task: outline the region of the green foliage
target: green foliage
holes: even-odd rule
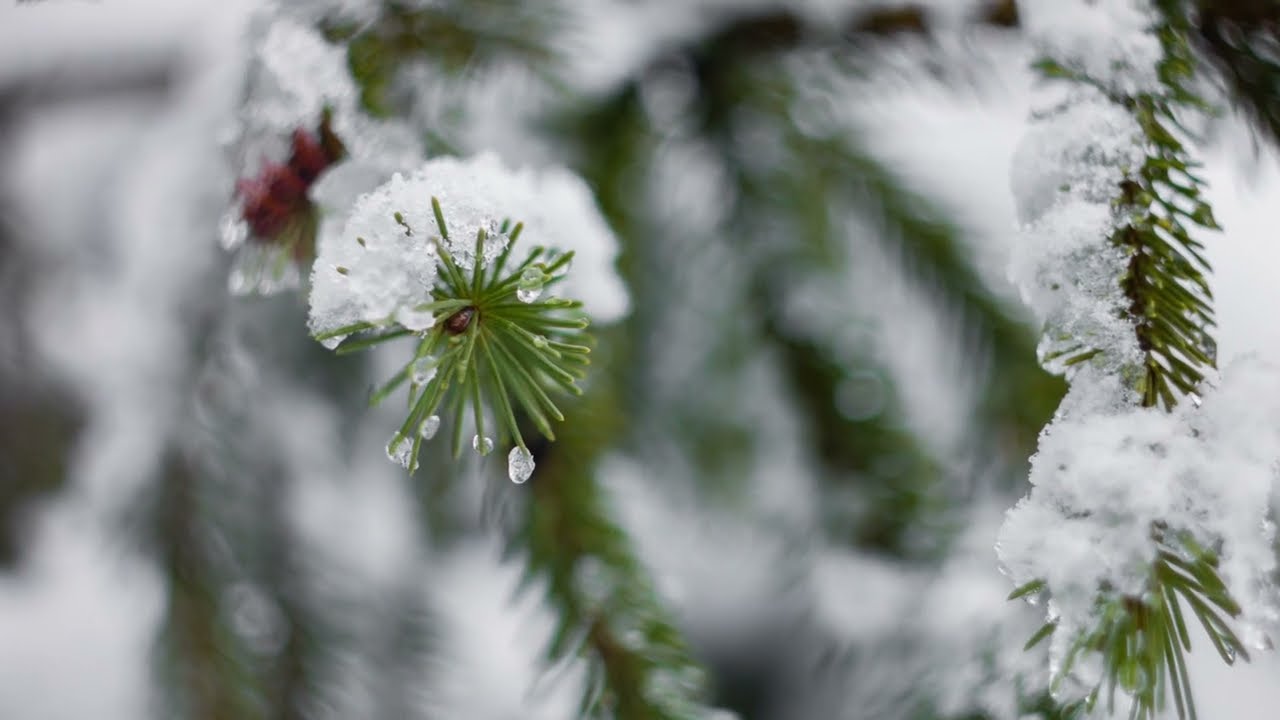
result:
[[[23,367],[23,376],[6,377],[7,373],[0,373],[0,459],[0,539],[0,569],[8,569],[21,561],[23,517],[30,509],[64,487],[67,475],[67,459],[84,424],[83,409],[58,389],[30,382],[29,376],[34,373],[33,368]],[[0,250],[0,264],[4,260]]]
[[[1216,346],[1208,330],[1215,325],[1209,303],[1212,298],[1206,277],[1210,269],[1201,244],[1191,237],[1188,225],[1214,230],[1220,229],[1201,191],[1205,181],[1194,172],[1198,167],[1177,135],[1180,128],[1176,112],[1182,108],[1205,110],[1206,104],[1186,87],[1195,69],[1184,27],[1170,22],[1157,30],[1165,55],[1157,70],[1162,83],[1162,92],[1137,95],[1127,101],[1151,147],[1138,175],[1123,184],[1118,204],[1130,221],[1116,231],[1112,241],[1130,251],[1129,270],[1122,283],[1140,347],[1145,354],[1144,376],[1137,386],[1145,406],[1174,407],[1177,394],[1189,395],[1204,378],[1203,369],[1216,367]]]
[[[554,63],[557,54],[547,42],[565,18],[555,2],[526,3],[519,0],[451,0],[426,4],[390,0],[381,4],[381,13],[376,21],[364,27],[359,27],[330,23],[325,29],[330,41],[347,43],[349,66],[361,89],[361,100],[366,110],[377,116],[389,116],[397,108],[391,95],[396,74],[403,65],[415,62],[428,62],[439,68],[445,76],[456,75],[502,61],[508,61],[534,69],[544,69]]]
[[[1196,33],[1199,45],[1219,70],[1232,100],[1273,143],[1280,143],[1280,57],[1280,5],[1269,0],[1199,0]],[[1177,3],[1162,3],[1175,6],[1171,10],[1178,12]]]
[[[745,337],[777,351],[813,434],[811,449],[835,478],[868,477],[858,491],[873,498],[867,516],[831,525],[859,545],[909,556],[904,539],[937,512],[938,465],[895,411],[896,388],[887,385],[888,409],[875,419],[849,420],[832,400],[851,369],[819,340],[794,333],[785,321],[779,275],[830,272],[848,229],[833,221],[834,209],[851,208],[884,229],[876,236],[942,312],[964,324],[990,354],[991,367],[977,421],[983,445],[1022,458],[1062,392],[1062,383],[1036,366],[1033,335],[981,281],[959,228],[856,141],[797,133],[791,113],[798,100],[769,68],[781,54],[814,40],[794,16],[783,12],[725,23],[677,53],[695,68],[697,133],[730,172],[735,201],[724,229],[751,259],[753,306]],[[526,274],[549,285],[563,277],[570,257],[540,248],[526,263],[504,274],[505,253],[491,269],[477,265],[468,276],[441,248],[441,286],[419,310],[438,313],[435,326],[418,334],[389,322],[341,328],[330,335],[359,333],[339,349],[346,353],[398,338],[416,339],[414,357],[371,398],[375,403],[409,383],[409,414],[390,444],[394,452],[407,444],[410,468],[416,465],[424,423],[439,410],[452,416],[453,452],[459,454],[468,412],[481,438],[491,411],[500,435],[538,458],[540,470],[528,499],[525,528],[511,541],[511,553],[527,556],[527,581],[542,584],[558,622],[547,655],[554,663],[582,655],[591,671],[582,714],[622,719],[696,717],[705,683],[622,530],[613,519],[592,471],[604,449],[618,442],[617,416],[635,408],[615,392],[627,370],[623,357],[608,384],[561,410],[553,393],[576,394],[588,355],[584,317],[575,302],[555,300],[526,304],[514,299]],[[1161,71],[1170,93],[1118,99],[1134,112],[1154,148],[1148,160],[1117,194],[1117,206],[1131,219],[1112,239],[1130,251],[1130,271],[1123,281],[1139,341],[1147,355],[1140,388],[1148,405],[1169,405],[1192,390],[1213,362],[1206,263],[1185,226],[1216,227],[1179,134],[1177,109],[1199,104],[1182,86],[1190,71],[1184,28],[1162,29],[1170,59]],[[547,42],[561,18],[539,5],[508,0],[450,0],[428,6],[387,1],[378,20],[364,28],[329,26],[329,38],[344,43],[367,110],[383,116],[398,112],[394,81],[406,63],[426,62],[449,77],[507,59],[545,70],[556,59]],[[1178,709],[1193,712],[1181,654],[1186,642],[1178,596],[1182,597],[1221,647],[1243,653],[1221,615],[1236,615],[1208,556],[1167,551],[1153,567],[1150,599],[1099,594],[1099,625],[1077,639],[1077,652],[1103,653],[1110,685],[1135,694],[1135,712],[1150,715],[1171,686]],[[645,157],[659,146],[638,99],[643,69],[616,95],[588,108],[585,134],[560,133],[582,152],[581,164],[628,247],[622,264],[637,298],[649,298],[664,287],[651,276],[662,271],[636,198]],[[752,112],[782,144],[785,156],[762,167],[734,139],[735,123]],[[662,337],[662,315],[641,301],[629,328],[636,345]],[[857,28],[874,33],[926,29],[914,9]],[[691,430],[689,442],[703,450],[732,435],[732,417]],[[789,227],[799,241],[784,248],[770,247],[758,227]],[[570,416],[555,447],[527,438],[531,428],[553,440],[552,421]],[[905,460],[905,471],[891,478],[871,477],[884,460]],[[872,349],[864,348],[859,366],[884,375]],[[1056,718],[1060,709],[1038,697],[1038,711]],[[647,390],[633,379],[632,396]],[[514,243],[520,227],[507,225]],[[437,210],[440,235],[449,237]]]
[[[1129,259],[1126,275],[1120,280],[1143,360],[1136,387],[1144,406],[1174,407],[1180,396],[1192,395],[1204,378],[1204,369],[1216,367],[1216,346],[1209,331],[1215,325],[1207,276],[1210,269],[1200,242],[1191,236],[1191,227],[1221,230],[1203,196],[1204,181],[1180,136],[1187,133],[1178,116],[1179,111],[1204,111],[1210,108],[1187,87],[1195,68],[1184,29],[1169,22],[1156,30],[1166,55],[1157,69],[1162,85],[1160,91],[1124,96],[1115,94],[1103,84],[1046,59],[1036,65],[1047,76],[1094,86],[1133,114],[1149,147],[1142,166],[1132,170],[1119,189],[1113,205],[1124,220],[1112,235],[1112,242],[1126,251]],[[1066,340],[1068,347],[1052,357],[1068,356],[1067,365],[1088,361],[1100,350]]]
[[[930,290],[939,312],[949,315],[975,335],[992,360],[990,375],[975,378],[983,383],[978,410],[979,426],[988,436],[975,438],[982,446],[998,448],[1018,460],[1028,455],[1043,424],[1047,422],[1065,390],[1065,382],[1043,370],[1035,360],[1035,334],[1029,323],[1010,315],[1004,304],[981,279],[962,231],[931,201],[903,184],[886,166],[864,149],[846,146],[837,157],[862,190],[851,194],[869,216],[881,219],[885,230],[881,236],[891,254],[900,258],[907,276]],[[832,152],[827,146],[817,153]]]
[[[492,409],[497,418],[498,443],[512,440],[525,453],[529,452],[515,413],[519,409],[547,439],[554,439],[551,421],[565,419],[551,396],[555,392],[582,393],[575,383],[584,377],[590,351],[583,329],[589,324],[580,302],[552,297],[532,302],[520,299],[525,292],[537,293],[564,280],[574,254],[535,246],[518,266],[506,267],[524,226],[505,221],[499,230],[510,239],[491,266],[483,262],[487,231],[479,229],[475,241],[474,264],[468,275],[440,242],[435,245],[442,282],[432,290],[432,300],[414,309],[437,314],[433,326],[417,333],[390,321],[383,324],[362,322],[317,335],[318,340],[363,333],[339,347],[338,352],[358,351],[386,341],[414,335],[419,338],[416,352],[404,367],[370,397],[371,404],[378,403],[408,381],[410,412],[387,448],[396,457],[407,449],[406,468],[416,469],[419,450],[438,425],[437,409],[451,414],[453,456],[461,456],[467,412],[473,417],[477,451],[486,455],[492,448],[486,426],[486,409]],[[431,199],[441,239],[450,235],[437,199]],[[415,232],[405,224],[406,234]]]
[[[161,642],[155,661],[167,692],[163,699],[174,716],[219,720],[257,719],[267,716],[260,687],[249,668],[250,652],[226,622],[221,622],[220,591],[226,581],[224,568],[215,561],[208,543],[200,540],[209,533],[212,518],[199,484],[199,470],[183,450],[174,447],[166,457],[147,544],[156,552],[158,564],[170,582],[165,604]]]
[[[1180,136],[1188,134],[1178,113],[1212,109],[1189,88],[1196,70],[1188,37],[1191,26],[1178,1],[1157,2],[1166,20],[1154,29],[1164,53],[1156,69],[1161,84],[1158,91],[1119,96],[1102,83],[1046,59],[1037,65],[1046,76],[1091,85],[1133,114],[1146,142],[1147,155],[1141,167],[1130,169],[1112,201],[1122,221],[1110,239],[1129,256],[1125,275],[1119,279],[1143,360],[1134,382],[1143,406],[1172,409],[1181,397],[1192,396],[1216,361],[1216,347],[1209,331],[1214,325],[1207,275],[1210,268],[1190,228],[1220,229],[1202,193],[1204,182]],[[1077,631],[1052,686],[1060,687],[1085,652],[1101,655],[1102,679],[1077,703],[1065,708],[1072,717],[1092,711],[1105,698],[1107,711],[1114,711],[1116,688],[1132,696],[1130,718],[1155,718],[1171,695],[1179,718],[1196,718],[1184,654],[1191,646],[1182,610],[1183,602],[1202,625],[1215,648],[1227,664],[1248,655],[1227,621],[1241,612],[1219,576],[1217,555],[1201,547],[1192,536],[1157,525],[1150,530],[1159,552],[1150,569],[1146,589],[1139,597],[1101,587],[1096,601],[1095,624]],[[1039,580],[1016,589],[1010,599],[1040,593],[1046,586]],[[1076,345],[1069,363],[1086,361],[1099,351]],[[1050,621],[1029,640],[1028,649],[1053,633],[1057,627]]]
[[[701,716],[706,688],[705,673],[692,658],[681,635],[655,593],[647,572],[633,553],[628,536],[609,516],[605,496],[596,482],[590,460],[574,453],[594,444],[590,430],[571,422],[566,427],[564,446],[545,459],[532,487],[525,530],[514,538],[511,552],[527,554],[527,582],[533,586],[543,580],[548,603],[558,611],[553,636],[545,652],[552,664],[580,656],[587,662],[588,684],[579,709],[580,716],[624,720],[685,720]]]
[[[611,516],[593,470],[604,449],[617,442],[623,404],[615,390],[626,377],[620,335],[613,331],[609,345],[620,357],[608,374],[594,382],[591,393],[562,407],[550,400],[557,391],[576,397],[589,343],[581,330],[586,321],[577,304],[551,300],[527,305],[514,301],[524,271],[536,266],[550,287],[567,271],[569,258],[544,249],[531,265],[519,267],[495,282],[497,271],[481,279],[481,289],[442,265],[440,276],[446,285],[432,299],[444,319],[419,339],[415,360],[432,359],[437,371],[431,382],[415,392],[416,403],[433,403],[433,392],[443,396],[437,406],[456,409],[455,433],[468,406],[475,408],[474,386],[482,388],[480,403],[494,409],[505,431],[537,459],[538,471],[530,483],[523,528],[509,539],[509,554],[525,559],[525,589],[541,587],[556,616],[556,629],[545,655],[552,666],[582,658],[588,663],[588,681],[578,715],[629,720],[699,717],[706,676],[693,659],[653,588],[624,531]],[[413,13],[388,5],[380,23],[351,36],[349,58],[367,108],[379,115],[395,111],[389,90],[398,68],[408,61],[427,60],[451,75],[506,57],[541,69],[555,57],[539,43],[559,19],[547,5],[488,0],[478,3],[449,3]],[[449,380],[446,353],[464,358],[471,333],[475,335],[473,353],[492,355],[478,361],[484,381]],[[364,334],[338,349],[344,352],[410,334],[401,328],[360,328]],[[450,344],[447,320],[468,307],[477,308],[465,332]],[[417,438],[416,424],[430,415],[425,408],[410,415],[396,438]],[[373,396],[378,401],[412,377],[412,362]],[[530,425],[555,445],[527,439]],[[552,434],[552,421],[564,419],[570,418]],[[543,348],[535,335],[549,339]],[[433,391],[436,382],[452,384]],[[416,458],[418,439],[410,449]],[[476,21],[487,14],[493,22]]]
[[[1096,652],[1102,656],[1103,678],[1085,697],[1066,706],[1068,718],[1090,713],[1105,698],[1107,712],[1114,712],[1117,688],[1132,696],[1130,718],[1155,719],[1165,708],[1170,694],[1179,718],[1196,718],[1184,653],[1192,649],[1182,605],[1187,605],[1226,664],[1233,664],[1237,657],[1248,659],[1247,651],[1224,617],[1237,618],[1241,612],[1217,574],[1218,559],[1215,553],[1198,545],[1188,534],[1169,543],[1162,532],[1156,537],[1160,547],[1145,593],[1137,597],[1108,592],[1105,588],[1096,602],[1097,624],[1076,637],[1051,683],[1051,691],[1059,688],[1075,667],[1083,652]],[[1014,590],[1009,599],[1037,594],[1045,588],[1042,582],[1035,581]],[[1028,650],[1055,631],[1055,622],[1050,621],[1027,642]]]
[[[1029,324],[1011,315],[977,270],[965,234],[938,205],[911,188],[845,128],[800,130],[794,121],[794,108],[810,100],[796,91],[797,79],[777,70],[777,64],[756,58],[740,63],[731,57],[705,57],[699,76],[705,84],[699,112],[706,137],[717,147],[732,176],[737,202],[729,219],[731,235],[754,243],[744,249],[753,258],[753,288],[762,300],[763,340],[778,348],[816,436],[817,451],[835,484],[853,484],[869,506],[857,518],[841,517],[830,528],[863,546],[907,557],[937,556],[946,546],[938,523],[949,502],[941,466],[907,424],[889,372],[873,347],[860,348],[856,360],[833,353],[831,338],[811,337],[791,327],[784,314],[789,288],[779,277],[822,277],[835,284],[845,281],[850,268],[862,261],[850,246],[851,227],[841,220],[852,215],[867,221],[886,256],[899,263],[904,278],[943,316],[963,328],[990,357],[993,371],[976,365],[964,368],[983,389],[973,441],[994,454],[1019,461],[1029,454],[1037,434],[1066,388],[1062,380],[1046,373],[1035,361],[1035,335]],[[841,384],[860,369],[880,379],[886,400],[884,410],[872,418],[849,419],[836,406]],[[754,160],[755,147],[737,141],[733,129],[746,118],[763,128],[760,143],[779,148],[781,159],[766,164]],[[780,242],[759,228],[788,227],[794,242]],[[867,57],[850,50],[840,66],[866,64]],[[848,308],[846,318],[868,317],[860,308]]]

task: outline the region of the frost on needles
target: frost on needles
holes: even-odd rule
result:
[[[445,157],[431,160],[409,176],[395,175],[387,183],[357,200],[340,235],[323,236],[311,278],[310,331],[325,346],[345,353],[393,339],[413,336],[418,345],[399,372],[372,395],[378,401],[408,385],[410,413],[387,445],[388,457],[413,470],[422,444],[434,438],[444,417],[450,421],[454,456],[468,446],[485,456],[498,444],[514,443],[507,457],[510,479],[522,483],[532,475],[535,462],[521,431],[522,421],[554,440],[552,422],[564,419],[554,397],[562,393],[577,394],[589,359],[588,317],[605,322],[616,320],[627,310],[628,296],[612,267],[618,246],[581,179],[562,169],[510,170],[492,154],[463,159]]]
[[[997,545],[1002,566],[1018,587],[1012,596],[1046,600],[1046,624],[1027,646],[1050,637],[1051,689],[1068,710],[1080,714],[1111,711],[1119,694],[1131,696],[1130,716],[1153,717],[1170,707],[1181,717],[1195,717],[1185,656],[1195,624],[1227,663],[1265,645],[1275,622],[1273,528],[1268,518],[1269,496],[1280,445],[1280,378],[1275,369],[1245,358],[1217,373],[1208,272],[1198,233],[1218,229],[1187,148],[1182,120],[1205,106],[1188,88],[1193,67],[1181,3],[1108,0],[1091,4],[1041,0],[1026,4],[1027,24],[1040,55],[1037,65],[1052,82],[1017,155],[1012,178],[1024,232],[1010,275],[1045,327],[1040,356],[1046,368],[1066,375],[1072,385],[1031,462],[1032,492],[1009,512]]]

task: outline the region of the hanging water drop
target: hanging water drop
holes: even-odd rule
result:
[[[425,385],[431,381],[435,376],[437,372],[437,368],[435,363],[432,358],[419,358],[412,363],[411,372],[411,380],[414,385],[420,386]]]
[[[343,334],[330,337],[320,340],[321,345],[327,349],[332,350],[336,348],[348,335]]]
[[[518,300],[525,303],[532,303],[541,295],[547,276],[540,268],[532,266],[527,268],[522,272],[518,283],[517,296]]]
[[[408,439],[396,436],[388,444],[386,448],[386,452],[389,459],[407,469],[411,471],[416,470],[417,464],[412,452],[413,443],[408,440]]]
[[[238,209],[232,208],[225,213],[221,219],[219,227],[219,234],[222,247],[226,250],[231,250],[241,245],[248,238],[249,230],[248,223],[242,218]]]
[[[476,434],[478,435],[473,436],[472,447],[481,455],[487,455],[492,451],[493,445],[493,440],[487,436],[483,436]]]
[[[441,421],[439,415],[431,415],[422,421],[419,427],[419,435],[424,440],[431,440],[437,433],[440,427]]]
[[[535,462],[530,452],[525,448],[516,445],[510,452],[508,458],[508,474],[512,482],[519,484],[525,482],[530,478],[535,467]]]
[[[233,295],[239,296],[248,294],[253,289],[248,275],[242,269],[236,268],[231,271],[228,276],[228,292]]]

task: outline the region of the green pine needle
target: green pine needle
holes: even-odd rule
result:
[[[1103,657],[1103,678],[1081,701],[1083,710],[1091,711],[1105,699],[1107,712],[1114,712],[1117,689],[1132,697],[1129,717],[1153,720],[1167,708],[1170,696],[1179,718],[1193,720],[1197,717],[1184,656],[1192,647],[1184,615],[1184,605],[1201,624],[1211,643],[1225,662],[1232,665],[1237,658],[1248,659],[1248,651],[1225,619],[1239,617],[1240,607],[1230,598],[1216,570],[1217,556],[1200,548],[1188,535],[1173,544],[1159,539],[1160,548],[1143,594],[1139,597],[1102,592],[1096,602],[1096,624],[1076,636],[1051,684],[1051,691],[1059,689],[1083,652],[1098,652]],[[1028,650],[1057,629],[1054,622],[1045,624],[1027,643]]]
[[[523,416],[547,439],[554,440],[551,420],[563,421],[563,415],[553,398],[556,393],[582,394],[576,383],[585,377],[592,340],[584,331],[590,322],[579,301],[551,297],[528,303],[520,299],[522,293],[535,293],[565,278],[574,254],[536,246],[520,264],[508,270],[507,263],[524,226],[504,221],[502,227],[511,229],[506,247],[491,263],[484,260],[485,230],[480,230],[475,238],[474,265],[468,270],[460,266],[442,244],[436,244],[440,278],[430,301],[416,307],[417,312],[435,312],[435,323],[425,331],[413,331],[393,323],[357,323],[318,335],[317,340],[350,335],[335,352],[344,353],[368,349],[385,341],[413,335],[419,338],[416,352],[401,370],[371,394],[370,404],[378,404],[404,384],[410,383],[409,414],[388,445],[388,453],[399,455],[410,442],[406,466],[415,470],[419,451],[427,432],[423,423],[437,424],[444,413],[452,424],[452,447],[455,458],[464,451],[463,432],[469,414],[476,434],[474,446],[482,454],[488,454],[494,445],[511,442],[528,452],[520,421]],[[439,202],[432,197],[432,208],[441,238],[451,237]],[[395,213],[395,221],[405,226],[403,214]]]

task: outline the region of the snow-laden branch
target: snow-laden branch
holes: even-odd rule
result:
[[[373,398],[376,403],[407,383],[410,389],[410,412],[387,448],[390,457],[413,470],[421,445],[435,435],[442,423],[438,411],[452,415],[453,454],[462,452],[464,427],[472,431],[471,447],[484,456],[507,437],[516,443],[509,456],[509,476],[518,483],[529,479],[535,463],[521,433],[521,419],[527,420],[549,439],[554,439],[551,422],[564,419],[552,397],[558,390],[578,394],[589,356],[589,340],[581,333],[592,316],[614,321],[626,310],[627,296],[611,267],[616,246],[583,181],[563,170],[510,171],[492,154],[467,159],[441,158],[428,162],[407,179],[400,175],[358,200],[341,235],[323,239],[312,276],[310,325],[313,335],[330,349],[355,335],[340,351],[365,348],[389,340],[413,336],[418,342],[416,352]],[[564,290],[584,299],[570,300],[557,296]]]
[[[1205,105],[1187,89],[1193,68],[1181,5],[1112,0],[1092,4],[1049,2],[1027,4],[1026,15],[1046,76],[1058,79],[1016,157],[1013,181],[1025,232],[1011,274],[1045,326],[1040,359],[1052,371],[1066,374],[1072,386],[1032,461],[1032,492],[1009,513],[997,545],[1002,565],[1018,586],[1014,597],[1047,598],[1047,623],[1031,644],[1052,635],[1052,687],[1069,707],[1082,711],[1113,707],[1116,687],[1133,697],[1133,716],[1154,717],[1171,696],[1179,716],[1195,716],[1183,652],[1191,648],[1187,617],[1196,619],[1227,663],[1266,643],[1265,627],[1276,619],[1269,576],[1275,566],[1268,501],[1276,461],[1280,456],[1280,381],[1274,369],[1246,360],[1217,375],[1207,265],[1192,229],[1217,229],[1180,129],[1182,116]]]

